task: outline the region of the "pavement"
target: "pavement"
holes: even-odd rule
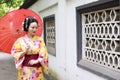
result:
[[[13,57],[9,54],[1,52],[0,53],[0,80],[17,80],[17,70],[16,70]]]
[[[14,59],[13,58],[10,54],[6,53],[0,52],[0,80],[17,80],[17,71],[15,67]],[[49,75],[50,76],[44,75],[46,79],[44,80],[58,80],[53,77]]]

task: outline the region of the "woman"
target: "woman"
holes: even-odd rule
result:
[[[43,77],[42,68],[43,70],[47,75],[48,73],[48,55],[46,47],[42,38],[37,36],[35,36],[35,34],[38,28],[38,21],[33,17],[30,16],[25,19],[23,24],[23,28],[26,33],[26,35],[17,39],[17,40],[14,44],[11,50],[11,53],[14,58],[17,70],[18,70],[18,80],[44,80],[44,75]]]

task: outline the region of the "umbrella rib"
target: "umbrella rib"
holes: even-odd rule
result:
[[[0,35],[0,41],[3,40],[5,40],[10,37],[12,38],[12,36],[11,35],[7,35],[3,37],[3,36]]]
[[[9,32],[5,33],[1,33],[0,36],[1,37],[2,36],[11,35],[13,35]]]
[[[4,45],[5,47],[4,42],[5,44],[8,40],[9,42],[9,39],[4,39],[4,41],[2,41],[1,45],[0,43],[0,46]]]
[[[11,41],[10,39],[6,45],[8,47],[3,49],[4,51],[8,51],[8,53],[11,49],[13,44],[10,42]],[[12,45],[9,44],[11,43]]]

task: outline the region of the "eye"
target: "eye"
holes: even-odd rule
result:
[[[33,26],[32,29],[38,29],[38,27],[37,26]]]
[[[30,27],[33,29],[34,29],[34,27]]]

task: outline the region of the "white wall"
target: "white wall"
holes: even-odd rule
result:
[[[77,53],[76,48],[77,50],[76,43],[76,7],[98,0],[39,0],[39,1],[29,8],[37,12],[42,18],[50,15],[55,14],[55,18],[56,22],[55,21],[56,29],[56,57],[49,55],[49,64],[50,70],[52,70],[54,74],[58,79],[59,80],[92,80],[106,80],[94,74],[81,68],[76,65],[77,59]]]

